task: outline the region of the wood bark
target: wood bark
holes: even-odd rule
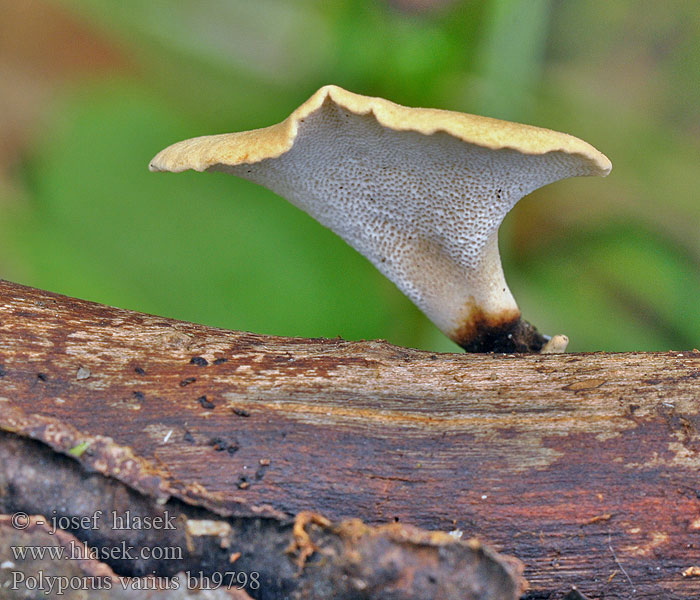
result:
[[[469,576],[495,582],[494,594],[517,593],[517,566],[475,543],[452,543],[453,538],[417,530],[460,531],[524,562],[529,600],[565,597],[698,599],[700,595],[700,415],[700,351],[658,353],[533,355],[467,355],[426,353],[375,341],[280,338],[218,329],[116,309],[0,281],[0,428],[6,453],[0,464],[0,510],[45,513],[54,510],[77,517],[106,506],[120,511],[145,501],[144,515],[170,505],[187,521],[220,523],[218,533],[196,536],[192,566],[213,558],[202,539],[215,539],[225,557],[235,556],[242,570],[254,571],[250,556],[260,559],[274,547],[277,566],[264,564],[268,593],[246,589],[254,597],[274,597],[346,583],[349,597],[372,597],[352,585],[380,585],[382,572],[398,592],[375,597],[428,597],[431,584],[442,591],[432,597],[463,597]],[[45,481],[47,469],[73,480],[70,498]],[[74,527],[72,534],[99,547],[104,532]],[[359,565],[382,565],[370,574]]]

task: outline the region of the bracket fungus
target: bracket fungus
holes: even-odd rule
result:
[[[279,124],[251,131],[200,137],[178,142],[158,153],[150,164],[151,171],[216,171],[230,173],[268,187],[328,227],[366,257],[405,293],[444,333],[469,352],[563,352],[567,339],[561,335],[549,340],[523,319],[504,277],[498,247],[498,229],[506,214],[522,197],[540,187],[570,176],[607,175],[611,169],[611,161],[590,145],[572,136],[541,128],[444,110],[405,107],[380,98],[362,96],[332,85],[323,87]]]

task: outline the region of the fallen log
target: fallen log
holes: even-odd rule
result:
[[[700,592],[700,499],[700,351],[660,353],[528,355],[441,355],[396,347],[383,342],[282,338],[228,331],[102,306],[0,281],[0,425],[2,445],[33,443],[11,453],[26,466],[0,486],[0,511],[67,514],[67,499],[51,507],[56,486],[40,507],[31,498],[42,477],[28,477],[43,449],[54,457],[45,464],[58,473],[56,459],[81,470],[80,482],[98,475],[162,507],[174,501],[181,510],[205,511],[205,518],[186,517],[191,521],[227,522],[228,526],[255,527],[258,547],[244,547],[236,561],[250,572],[256,567],[245,557],[264,554],[265,524],[279,533],[276,567],[266,566],[270,593],[287,593],[272,581],[275,572],[297,592],[299,581],[331,583],[349,570],[342,553],[365,539],[364,564],[377,566],[384,555],[375,540],[407,550],[399,568],[382,571],[394,587],[406,584],[408,573],[423,572],[416,582],[434,585],[427,573],[441,565],[447,569],[431,576],[446,593],[478,571],[474,566],[486,561],[501,574],[494,579],[517,595],[518,567],[474,543],[456,543],[412,528],[418,527],[472,537],[525,562],[530,599],[562,598],[575,585],[583,596],[688,599],[700,596]],[[87,516],[122,493],[104,493],[69,514]],[[104,532],[75,527],[71,533],[88,542]],[[419,597],[427,588],[406,589],[391,597]],[[220,556],[234,556],[242,540],[236,537]],[[253,597],[277,597],[245,588]],[[133,504],[122,499],[118,515]],[[330,573],[325,564],[345,566]],[[380,581],[363,575],[358,582]]]
[[[334,524],[317,513],[302,512],[294,519],[241,515],[223,516],[172,498],[165,500],[137,492],[113,478],[86,472],[78,463],[36,441],[5,433],[0,438],[0,486],[3,509],[11,514],[0,515],[0,597],[14,599],[38,591],[37,597],[48,595],[75,597],[142,598],[146,592],[156,599],[194,598],[251,599],[246,592],[260,599],[400,599],[456,598],[497,600],[517,598],[524,585],[519,561],[498,556],[475,540],[463,544],[444,533],[423,531],[396,523],[372,528],[354,520]]]

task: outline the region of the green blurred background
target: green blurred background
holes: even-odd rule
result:
[[[555,183],[522,200],[500,229],[505,274],[526,318],[547,333],[568,333],[573,351],[690,349],[700,345],[700,5],[696,1],[592,0],[583,2],[544,0],[447,1],[443,0],[147,0],[0,0],[0,277],[94,301],[227,328],[286,335],[389,339],[393,343],[438,351],[458,349],[365,260],[327,230],[267,190],[223,174],[150,174],[147,162],[162,147],[185,137],[255,128],[280,121],[324,83],[334,83],[363,94],[379,95],[403,104],[446,108],[525,122],[571,133],[588,141],[610,157],[615,167],[608,179],[584,178]]]

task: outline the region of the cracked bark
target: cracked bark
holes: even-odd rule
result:
[[[374,342],[279,338],[211,328],[102,306],[0,281],[0,512],[79,517],[105,511],[99,528],[74,527],[65,533],[100,549],[124,543],[135,548],[183,547],[183,560],[101,561],[113,575],[177,577],[177,573],[259,572],[264,585],[245,591],[255,598],[314,597],[424,598],[515,597],[518,593],[518,565],[479,545],[416,529],[459,530],[525,562],[529,599],[562,598],[575,586],[584,597],[695,598],[700,594],[700,580],[690,568],[700,563],[700,352],[548,355],[437,355]],[[141,516],[176,515],[176,531],[160,529],[115,531],[105,527],[110,510],[121,516],[128,510]],[[492,585],[489,596],[473,591],[475,583]]]

